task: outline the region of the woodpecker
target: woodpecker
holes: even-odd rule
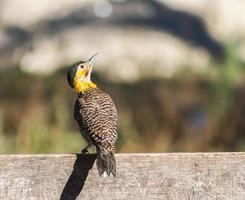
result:
[[[115,105],[113,101],[109,95],[98,88],[96,84],[91,81],[91,76],[92,70],[97,53],[92,56],[92,57],[85,61],[81,61],[74,64],[68,69],[67,75],[67,79],[70,86],[77,93],[77,97],[74,108],[74,117],[78,124],[80,128],[80,132],[84,139],[87,143],[87,145],[82,151],[82,153],[88,153],[87,149],[91,146],[94,146],[97,154],[97,162],[96,160],[98,171],[100,176],[104,176],[112,174],[115,178],[116,174],[116,163],[114,155],[115,151],[115,147],[117,138],[117,120],[118,122],[117,111]]]

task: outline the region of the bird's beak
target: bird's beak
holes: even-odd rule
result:
[[[90,78],[92,71],[93,66],[96,58],[98,54],[99,53],[95,53],[93,56],[88,59],[87,63],[88,75],[87,76],[90,81]]]
[[[98,53],[96,53],[90,58],[89,58],[88,62],[90,67],[92,67],[94,63],[96,56],[97,58]]]

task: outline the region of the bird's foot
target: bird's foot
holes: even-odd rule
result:
[[[81,154],[89,154],[89,151],[87,149],[83,149],[82,151],[81,149]]]

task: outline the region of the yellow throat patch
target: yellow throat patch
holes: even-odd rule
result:
[[[74,89],[76,92],[77,93],[81,93],[85,92],[90,89],[97,88],[96,84],[92,83],[94,82],[88,81],[85,79],[84,80],[83,82],[83,77],[84,79],[87,76],[88,72],[86,69],[81,69],[83,70],[78,70],[76,73],[75,77],[74,78]]]

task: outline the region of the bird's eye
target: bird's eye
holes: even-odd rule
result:
[[[78,66],[82,69],[84,68],[84,65],[82,65]]]

